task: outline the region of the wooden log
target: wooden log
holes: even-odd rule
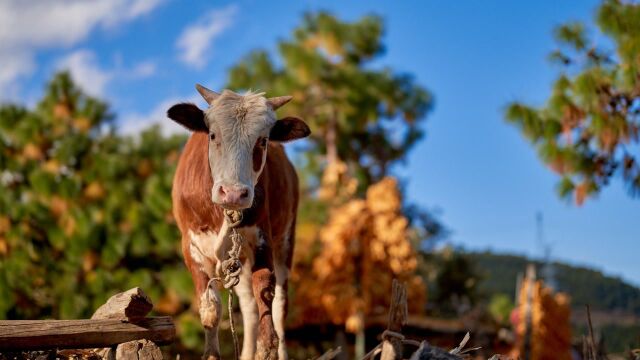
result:
[[[127,319],[133,321],[137,319],[144,318],[151,310],[153,305],[150,299],[138,286],[127,291],[115,295],[108,299],[106,303],[99,307],[93,315],[91,319]],[[95,353],[108,360],[153,360],[162,359],[162,355],[160,349],[154,342],[144,340],[136,340],[117,345],[117,347],[103,348],[94,349]]]
[[[153,307],[153,305],[150,299],[138,286],[127,291],[115,295],[108,299],[106,303],[99,307],[95,312],[91,318],[94,319],[134,319],[143,318],[150,312]]]
[[[118,345],[115,355],[115,359],[120,360],[162,360],[163,356],[158,346],[153,342],[146,340],[140,340],[124,343]]]
[[[383,338],[381,360],[400,360],[403,358],[402,349],[402,341],[404,338],[401,333],[403,324],[405,326],[408,316],[406,287],[394,279],[392,285],[392,296],[387,329],[383,334]]]
[[[159,360],[163,359],[162,353],[158,345],[151,341],[143,339],[144,340],[136,340],[120,344],[115,347],[93,349],[94,353],[104,360]]]
[[[116,319],[52,320],[24,320],[0,321],[0,351],[15,350],[27,350],[59,348],[64,349],[95,348],[109,347],[135,340],[146,339],[161,345],[173,342],[175,335],[175,327],[170,317],[149,317],[130,322]]]

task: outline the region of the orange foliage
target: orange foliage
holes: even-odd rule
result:
[[[96,181],[90,182],[84,190],[84,196],[89,199],[92,200],[98,200],[103,198],[106,194],[106,192],[104,188],[99,182]]]
[[[23,151],[23,155],[26,159],[31,160],[41,160],[44,158],[44,154],[40,148],[36,145],[32,143],[29,143],[24,146]]]
[[[72,123],[73,127],[80,131],[81,132],[85,133],[89,131],[92,127],[93,125],[89,119],[85,117],[79,117],[75,119],[74,119]]]
[[[550,359],[567,360],[571,359],[570,301],[568,296],[563,293],[555,293],[540,280],[532,281],[523,281],[519,296],[519,305],[516,310],[518,322],[514,325],[517,336],[516,346],[512,354],[513,358],[523,358],[526,338],[528,332],[530,339],[530,359],[534,360],[543,359]],[[527,333],[527,308],[530,308],[531,328]],[[527,307],[527,298],[531,290],[531,304]]]
[[[324,171],[321,181],[322,185],[319,190],[319,198],[324,201],[335,203],[338,203],[353,197],[357,189],[357,181],[349,175],[347,164],[339,160],[337,160],[329,163]]]
[[[576,186],[575,191],[575,199],[576,205],[581,206],[586,198],[588,194],[588,188],[589,184],[587,182],[583,182]]]
[[[365,199],[353,199],[333,208],[328,223],[320,229],[319,236],[320,253],[307,268],[299,269],[292,277],[295,290],[293,322],[316,323],[331,322],[335,324],[345,324],[348,331],[357,331],[365,322],[367,316],[385,314],[388,308],[392,279],[396,278],[407,285],[411,313],[422,313],[425,300],[425,286],[421,278],[415,274],[418,263],[416,252],[410,241],[408,221],[401,212],[402,199],[395,179],[387,177],[367,190]]]

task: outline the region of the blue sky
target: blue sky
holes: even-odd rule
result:
[[[508,101],[519,100],[534,104],[543,104],[557,71],[545,58],[555,45],[551,35],[554,26],[569,20],[591,21],[598,1],[379,1],[218,1],[180,2],[176,0],[121,0],[26,2],[11,0],[0,3],[0,100],[33,104],[42,93],[43,83],[58,69],[70,67],[76,80],[89,92],[109,100],[124,132],[133,132],[152,123],[161,123],[167,131],[177,131],[162,114],[173,102],[197,99],[193,86],[197,81],[217,90],[224,84],[226,69],[255,47],[274,51],[277,40],[288,37],[305,11],[326,9],[349,21],[373,12],[386,18],[386,53],[377,63],[411,74],[435,95],[435,108],[425,123],[426,139],[412,151],[407,166],[398,167],[396,172],[408,179],[407,194],[409,200],[438,211],[440,220],[451,230],[450,242],[472,249],[490,249],[538,256],[542,253],[535,243],[535,213],[544,213],[544,232],[556,258],[578,264],[587,264],[640,285],[640,234],[637,223],[640,212],[640,200],[629,199],[620,181],[614,181],[599,197],[578,208],[557,198],[554,188],[557,178],[538,161],[534,149],[522,138],[516,129],[504,123],[502,112]]]

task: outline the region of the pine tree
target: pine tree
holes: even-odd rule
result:
[[[550,96],[545,105],[539,108],[517,103],[510,104],[506,111],[506,120],[518,127],[537,149],[542,160],[555,172],[562,176],[557,189],[561,197],[574,198],[577,204],[582,204],[586,198],[599,192],[617,175],[621,178],[632,196],[640,195],[640,166],[638,157],[640,101],[640,4],[615,0],[604,0],[597,12],[596,24],[601,33],[590,37],[581,23],[570,23],[558,27],[554,34],[561,47],[550,54],[550,59],[562,66],[562,72],[555,82]],[[614,49],[603,49],[596,39],[605,36]]]
[[[403,161],[410,150],[423,136],[422,122],[432,105],[431,95],[409,75],[395,72],[389,68],[371,64],[385,52],[382,41],[383,23],[378,16],[366,16],[354,22],[344,22],[325,12],[306,14],[301,25],[294,30],[292,38],[278,43],[278,58],[274,61],[265,51],[254,51],[229,71],[229,87],[233,89],[261,89],[269,91],[269,96],[292,95],[294,100],[282,110],[289,114],[303,117],[312,129],[312,135],[302,150],[304,158],[297,161],[302,167],[303,197],[299,212],[294,270],[292,276],[294,293],[290,320],[299,323],[331,323],[345,325],[347,330],[358,334],[360,352],[364,343],[364,330],[368,317],[386,311],[389,290],[394,276],[408,284],[413,313],[421,313],[425,304],[425,284],[416,273],[418,258],[415,249],[431,230],[437,229],[433,220],[424,212],[403,202],[397,180],[388,177],[392,165]],[[419,223],[428,224],[428,230],[422,232],[415,226]]]
[[[328,13],[306,14],[301,25],[293,31],[293,38],[278,43],[278,61],[274,63],[268,53],[256,50],[230,70],[228,87],[235,89],[261,89],[269,91],[269,96],[292,95],[295,100],[283,110],[290,114],[302,115],[312,128],[309,149],[305,149],[307,170],[312,172],[317,181],[325,165],[338,161],[345,162],[358,181],[358,194],[363,195],[369,185],[380,180],[388,173],[390,165],[404,159],[413,145],[423,137],[423,129],[419,126],[432,105],[430,93],[415,83],[410,75],[395,72],[387,67],[371,66],[372,62],[384,53],[382,41],[383,25],[381,19],[375,16],[366,16],[355,22],[343,22]]]

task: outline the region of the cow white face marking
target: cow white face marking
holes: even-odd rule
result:
[[[193,131],[207,133],[209,137],[208,146],[208,158],[213,184],[211,191],[211,198],[213,202],[227,209],[241,210],[251,207],[253,203],[255,187],[266,164],[268,141],[289,141],[305,137],[310,134],[309,128],[302,120],[292,117],[276,120],[274,111],[292,98],[288,96],[266,99],[263,93],[248,92],[244,96],[225,89],[220,95],[197,84],[197,89],[210,106],[204,112],[192,104],[178,104],[169,109],[168,117]]]
[[[211,105],[209,109],[205,111],[205,120],[209,133],[209,162],[213,183],[211,196],[213,201],[227,208],[238,209],[249,208],[253,202],[254,189],[265,166],[268,146],[269,132],[276,122],[275,113],[267,104],[267,100],[262,93],[249,93],[243,96],[229,91],[224,91]]]

